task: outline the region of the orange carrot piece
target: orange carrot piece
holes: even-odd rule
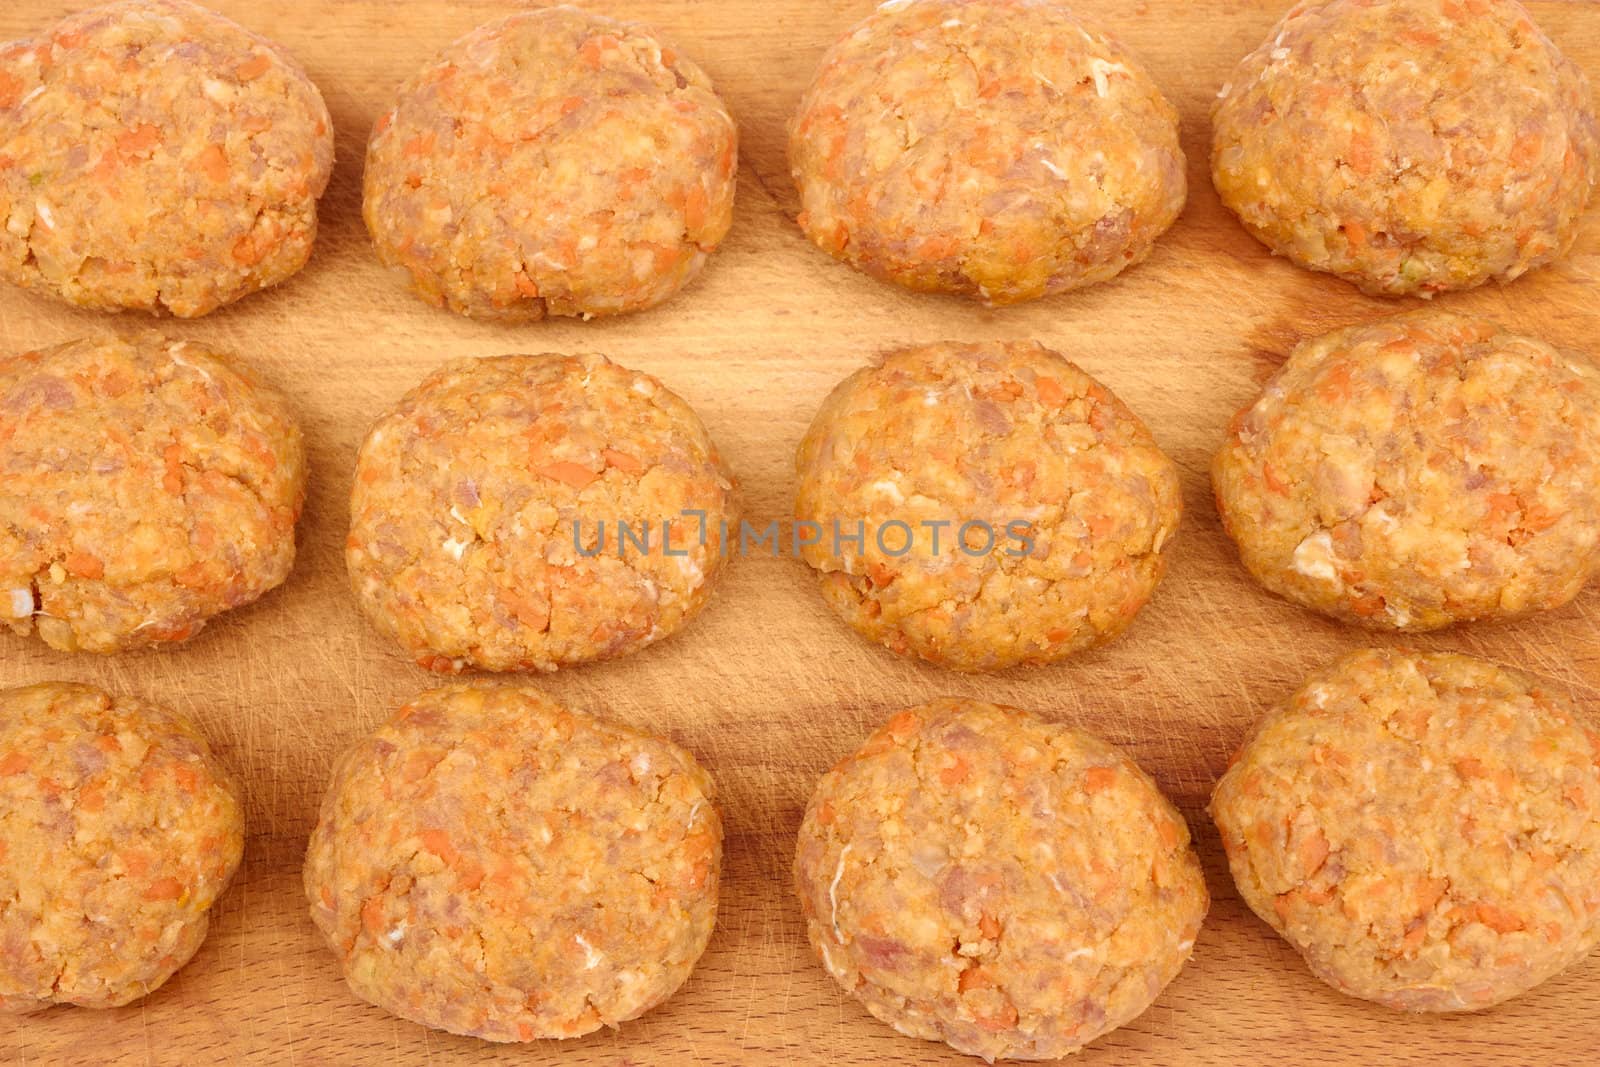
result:
[[[65,555],[63,563],[68,572],[76,577],[94,580],[104,576],[104,567],[102,561],[92,554],[84,550],[76,549]]]
[[[1083,785],[1084,791],[1089,794],[1098,793],[1110,787],[1116,782],[1118,775],[1117,768],[1097,766],[1089,768],[1085,771]]]
[[[259,77],[267,72],[271,65],[270,57],[264,53],[257,53],[250,59],[245,61],[235,68],[235,75],[243,82],[249,82]]]
[[[1051,407],[1059,407],[1067,403],[1069,396],[1058,380],[1052,377],[1039,377],[1035,383],[1036,392],[1041,403]]]
[[[229,176],[229,171],[226,154],[221,145],[213,143],[208,145],[201,152],[198,160],[201,168],[209,179],[217,183],[225,182]]]
[[[183,893],[183,887],[177,878],[169,876],[155,880],[144,890],[143,898],[148,901],[173,900],[179,899]]]
[[[626,453],[607,448],[603,450],[602,454],[609,466],[614,467],[627,473],[640,473],[644,468],[640,460]]]
[[[599,473],[577,463],[569,461],[560,461],[537,468],[536,473],[545,478],[562,482],[580,490],[586,487],[599,477]]]

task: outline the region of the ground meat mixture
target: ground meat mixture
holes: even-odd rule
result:
[[[59,1003],[101,1008],[125,1005],[154,991],[195,954],[208,932],[208,910],[232,880],[244,847],[241,808],[233,780],[192,725],[163,708],[77,684],[48,683],[0,692],[0,1012],[27,1013]]]
[[[355,592],[367,616],[429,669],[546,670],[629,653],[677,631],[704,606],[725,563],[739,512],[732,480],[700,420],[685,402],[652,377],[620,367],[601,356],[542,355],[459,360],[447,364],[416,388],[372,429],[358,457],[346,558]]]
[[[1408,1011],[1459,1011],[1485,1008],[1522,993],[1581,959],[1600,942],[1600,734],[1551,683],[1465,656],[1366,649],[1315,675],[1262,721],[1216,789],[1211,805],[1240,894],[1253,910],[1297,948],[1317,975],[1344,993]]]
[[[278,46],[195,4],[179,0],[127,0],[73,14],[35,39],[0,45],[0,278],[92,310],[132,309],[194,317],[284,280],[305,265],[316,236],[317,202],[330,177],[334,151],[331,122],[321,95],[297,63]]]
[[[830,49],[790,125],[789,162],[801,196],[800,226],[819,247],[869,274],[913,289],[953,292],[994,304],[1011,304],[1104,281],[1144,258],[1181,211],[1187,189],[1177,113],[1139,63],[1114,40],[1085,26],[1055,0],[890,0]]]
[[[454,43],[402,86],[397,104],[378,121],[368,147],[363,211],[381,261],[402,270],[420,297],[467,316],[522,321],[557,315],[592,317],[650,308],[671,296],[697,274],[730,228],[735,185],[737,134],[733,119],[701,69],[643,27],[561,6],[516,14],[481,26]]]
[[[340,759],[306,858],[305,885],[314,921],[336,953],[354,993],[394,1014],[436,1028],[502,1042],[578,1036],[637,1017],[667,998],[685,981],[709,941],[716,915],[722,832],[711,780],[690,754],[672,743],[563,709],[532,689],[456,686],[423,693]]]
[[[1177,471],[1137,417],[1102,385],[1060,355],[1031,342],[969,344],[945,343],[899,350],[846,379],[828,396],[799,448],[796,517],[817,533],[801,554],[820,574],[824,597],[854,629],[894,651],[958,670],[975,671],[1051,662],[1120,634],[1153,593],[1165,570],[1164,550],[1177,532],[1182,507]]]
[[[306,460],[300,429],[281,397],[233,359],[194,344],[148,335],[134,339],[98,338],[0,358],[0,625],[20,634],[36,633],[54,649],[105,652],[185,640],[218,613],[253,601],[285,580],[295,558],[295,526],[305,494]]]
[[[810,942],[830,974],[874,1015],[908,1036],[945,1041],[963,1053],[993,1058],[1048,1059],[1065,1056],[1142,1013],[1189,958],[1209,900],[1183,819],[1144,773],[1117,749],[1087,734],[1010,708],[947,698],[899,713],[822,779],[806,811],[798,842],[795,877]]]
[[[1224,86],[1214,110],[1213,177],[1223,201],[1261,242],[1302,266],[1339,275],[1376,295],[1425,295],[1512,279],[1555,260],[1573,244],[1580,218],[1600,178],[1600,129],[1585,76],[1534,24],[1517,0],[1329,0],[1297,4]]]
[[[1238,415],[1212,470],[1223,522],[1248,568],[1268,589],[1315,610],[1358,624],[1398,630],[1430,630],[1462,621],[1520,616],[1568,603],[1600,565],[1600,370],[1588,357],[1510,333],[1485,320],[1424,310],[1334,332],[1300,344],[1257,400]]]

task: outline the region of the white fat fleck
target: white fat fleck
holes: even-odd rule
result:
[[[565,265],[541,251],[536,250],[528,256],[528,260],[536,265],[555,271],[562,271],[566,269]]]
[[[884,479],[870,484],[869,488],[888,497],[896,504],[904,504],[905,498],[900,488],[893,480]]]
[[[1402,628],[1408,625],[1411,621],[1411,616],[1402,608],[1397,607],[1392,604],[1385,603],[1385,612],[1396,627]]]
[[[1068,953],[1065,958],[1066,962],[1071,962],[1078,959],[1090,957],[1094,956],[1094,949],[1084,947],[1074,950]]]
[[[890,12],[899,11],[911,4],[914,0],[885,0],[879,6],[879,11]]]
[[[1325,706],[1328,698],[1329,692],[1327,687],[1319,684],[1310,689],[1307,695],[1309,700],[1314,707],[1321,708]]]
[[[959,27],[963,24],[959,18],[949,18],[941,24],[942,28],[955,28]]]
[[[1306,538],[1298,545],[1293,554],[1293,566],[1296,571],[1317,581],[1334,582],[1338,581],[1338,573],[1332,562],[1333,550],[1331,534],[1326,530],[1320,530]]]
[[[23,108],[46,91],[46,86],[42,84],[37,86],[20,100],[18,106]]]
[[[1104,98],[1108,92],[1108,74],[1113,71],[1126,73],[1127,68],[1119,63],[1112,63],[1097,57],[1091,59],[1089,63],[1092,77],[1095,84],[1097,96]]]
[[[1046,156],[1041,156],[1040,162],[1050,173],[1060,180],[1065,180],[1068,176],[1062,169]]]
[[[597,246],[598,242],[597,238],[591,234],[587,234],[578,240],[576,247],[580,251],[588,251],[593,249]]]
[[[1193,939],[1186,939],[1178,944],[1177,948],[1179,953],[1186,955],[1191,951],[1194,945]]]
[[[455,538],[450,538],[442,543],[443,549],[452,556],[453,559],[460,560],[466,548],[472,543],[471,540],[459,540]]]
[[[939,390],[929,389],[924,392],[923,404],[928,407],[937,406],[941,401],[942,395]]]
[[[34,612],[34,599],[31,589],[21,588],[15,588],[10,591],[11,618],[19,619],[32,616]]]
[[[1291,50],[1283,47],[1277,47],[1270,54],[1270,58],[1274,61],[1281,61],[1288,58],[1291,54]]]
[[[697,802],[691,806],[687,819],[686,825],[692,827],[698,812],[703,807],[703,802]]]
[[[574,934],[574,940],[585,950],[585,969],[593,969],[604,959],[604,955],[596,950],[581,934]]]
[[[44,199],[37,199],[35,203],[35,211],[38,218],[49,228],[54,229],[55,223],[52,210],[49,204]]]
[[[837,916],[837,889],[843,874],[847,855],[851,852],[852,844],[846,844],[841,851],[835,873],[829,887],[830,918],[835,938],[839,943],[843,945],[843,937],[838,925]]]
[[[1231,83],[1225,83],[1220,89],[1217,94],[1217,99],[1221,100],[1227,98],[1231,92],[1233,87]]]
[[[169,356],[174,363],[192,371],[209,382],[215,383],[212,375],[203,368],[185,359],[181,354],[187,347],[187,343],[178,343],[168,349]]]
[[[704,578],[704,571],[696,561],[690,556],[676,556],[677,564],[680,569],[691,582],[697,585]]]
[[[407,928],[407,922],[403,919],[387,932],[386,931],[385,938],[390,947],[398,946],[405,936]]]
[[[840,965],[834,956],[829,942],[819,938],[818,945],[820,946],[825,968],[834,978],[848,985],[852,983],[846,981],[849,973],[848,969]]]
[[[470,523],[462,514],[456,505],[452,504],[449,513],[456,521],[464,525],[470,525]]]
[[[634,755],[629,764],[630,770],[637,779],[648,775],[652,765],[648,752],[641,751]]]

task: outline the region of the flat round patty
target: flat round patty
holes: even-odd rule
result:
[[[898,713],[820,781],[800,828],[794,875],[810,942],[830,974],[874,1015],[908,1036],[945,1041],[961,1052],[986,1058],[1049,1059],[1065,1056],[1142,1013],[1189,958],[1209,900],[1184,820],[1145,774],[1119,750],[1087,734],[1013,709],[967,700],[945,699]]]
[[[334,155],[332,125],[322,97],[297,63],[277,45],[198,5],[179,0],[127,0],[75,13],[36,38],[0,46],[0,278],[87,308],[110,311],[131,308],[194,317],[284,280],[304,266],[316,237],[316,202],[328,182]]]
[[[688,752],[666,741],[562,709],[533,689],[452,687],[425,692],[341,757],[306,856],[305,885],[314,921],[338,956],[354,993],[394,1014],[436,1028],[502,1042],[577,1036],[639,1016],[681,986],[707,945],[715,921],[722,836],[711,780]]]
[[[1253,404],[1239,413],[1213,465],[1213,483],[1225,526],[1249,571],[1270,590],[1323,613],[1370,627],[1419,631],[1471,620],[1516,617],[1568,603],[1600,565],[1600,369],[1587,356],[1513,334],[1483,319],[1424,311],[1336,331],[1300,344]]]
[[[380,260],[405,272],[418,296],[467,316],[529,321],[551,315],[590,317],[644,309],[667,299],[697,274],[730,228],[737,161],[737,130],[703,70],[645,28],[563,6],[521,13],[484,24],[448,47],[402,86],[396,105],[378,121],[368,147],[363,211]]]
[[[1315,974],[1345,993],[1411,1012],[1483,1009],[1520,994],[1584,957],[1600,940],[1600,734],[1553,684],[1468,656],[1365,649],[1318,673],[1260,723],[1216,788],[1211,807],[1242,899],[1302,954]]]
[[[233,359],[191,343],[147,335],[132,339],[97,338],[0,358],[0,623],[19,634],[35,633],[54,649],[105,652],[185,640],[220,612],[249,603],[285,581],[295,558],[295,527],[305,493],[306,464],[301,432],[281,397]]]
[[[58,1003],[100,1008],[124,1005],[153,992],[192,957],[206,937],[209,908],[228,886],[243,854],[241,805],[232,779],[191,723],[160,707],[74,683],[47,683],[0,691],[0,1012],[27,1013]]]
[[[1139,63],[1118,42],[1081,24],[1063,4],[1032,0],[897,0],[880,6],[828,52],[790,125],[789,159],[801,199],[800,225],[820,248],[872,275],[915,289],[954,292],[995,304],[1015,303],[1103,281],[1144,258],[1184,205],[1186,187],[1177,113]]]
[[[1033,343],[946,343],[901,349],[845,379],[824,401],[798,451],[796,518],[817,534],[801,554],[820,573],[824,597],[852,628],[894,651],[958,670],[975,671],[1054,661],[1120,634],[1151,596],[1165,569],[1164,549],[1178,529],[1182,504],[1176,470],[1140,421],[1119,399],[1061,355]]]
[[[358,456],[347,557],[353,588],[367,616],[429,669],[546,670],[629,653],[677,631],[704,606],[726,561],[723,532],[739,521],[733,483],[702,423],[686,403],[652,377],[620,367],[601,356],[542,355],[457,360],[435,372],[373,426]]]
[[[1600,175],[1600,132],[1587,80],[1514,0],[1328,0],[1296,5],[1230,78],[1213,110],[1212,170],[1218,193],[1249,230],[1269,248],[1310,269],[1332,272],[1377,295],[1424,295],[1512,279],[1558,258],[1571,246]]]

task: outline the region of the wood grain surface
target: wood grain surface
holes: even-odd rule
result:
[[[167,332],[238,351],[291,395],[310,438],[313,482],[295,572],[282,590],[217,622],[185,649],[105,658],[55,653],[30,640],[0,639],[0,686],[69,678],[164,701],[197,719],[246,784],[249,837],[245,862],[197,958],[144,1003],[103,1013],[67,1008],[0,1023],[0,1061],[19,1064],[898,1064],[970,1063],[945,1047],[898,1036],[844,996],[811,956],[789,883],[794,833],[816,778],[897,708],[947,693],[1004,701],[1087,727],[1126,747],[1180,804],[1197,836],[1215,903],[1191,963],[1145,1015],[1086,1050],[1083,1064],[1594,1063],[1600,1056],[1600,955],[1506,1006],[1474,1017],[1410,1018],[1342,997],[1321,983],[1236,897],[1203,802],[1252,719],[1312,669],[1373,638],[1280,603],[1251,584],[1222,533],[1210,499],[1206,467],[1228,421],[1301,337],[1401,308],[1273,259],[1221,209],[1205,172],[1209,100],[1280,14],[1283,0],[1078,0],[1078,10],[1132,46],[1182,112],[1191,190],[1187,212],[1147,263],[1096,289],[1001,311],[891,289],[833,262],[802,237],[783,153],[784,125],[824,48],[872,7],[863,0],[593,0],[595,10],[652,22],[709,70],[742,126],[740,189],[734,230],[701,279],[664,307],[630,318],[506,327],[468,321],[422,305],[375,263],[358,212],[364,141],[402,79],[457,34],[517,6],[504,0],[212,0],[223,12],[287,45],[321,86],[337,123],[339,161],[322,208],[322,235],[308,269],[286,284],[195,322],[166,321]],[[759,524],[789,515],[793,449],[826,390],[877,351],[898,342],[1037,338],[1082,364],[1140,412],[1183,471],[1187,513],[1166,584],[1123,640],[1053,668],[968,678],[905,662],[854,637],[829,613],[802,563],[763,555],[735,561],[710,609],[683,634],[623,661],[535,680],[563,702],[665,733],[694,750],[719,780],[728,830],[721,924],[695,975],[670,1002],[640,1020],[578,1041],[505,1048],[425,1030],[356,1001],[310,923],[299,883],[301,856],[334,756],[408,697],[436,682],[364,625],[348,592],[342,556],[353,455],[370,421],[441,361],[458,355],[595,350],[657,375],[696,406],[743,482],[749,516]],[[1442,300],[1564,345],[1600,349],[1600,216],[1592,212],[1577,249],[1564,263],[1515,283]],[[1600,705],[1600,592],[1544,618],[1413,639],[1421,647],[1473,652],[1546,674]],[[146,318],[95,316],[7,290],[0,294],[0,351],[31,348],[98,331],[147,327]],[[1600,81],[1600,1],[1546,0],[1529,6],[1558,43]],[[29,35],[76,6],[69,0],[0,2],[0,40]]]

